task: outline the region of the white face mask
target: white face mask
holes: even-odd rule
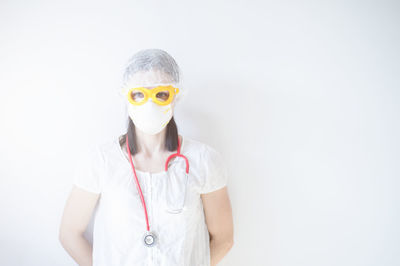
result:
[[[138,106],[133,105],[128,103],[128,113],[133,122],[137,128],[146,133],[152,135],[154,135],[162,131],[171,119],[172,117],[172,108],[170,104],[163,106],[157,104],[152,101],[150,98],[145,104]]]

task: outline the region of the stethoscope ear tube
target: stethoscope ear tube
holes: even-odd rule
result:
[[[180,152],[181,144],[178,136],[178,146],[177,153],[171,154],[167,159],[165,165],[165,171],[169,170],[168,169],[168,165],[170,160],[175,157],[181,157],[185,159],[186,167],[186,172],[188,175],[189,171],[189,163],[187,157],[181,154]]]
[[[185,181],[183,187],[183,197],[178,199],[178,204],[171,204],[173,205],[172,209],[168,199],[167,198],[165,204],[167,205],[165,211],[169,213],[176,214],[180,213],[183,211],[187,195],[187,188],[188,180],[189,178],[187,173],[185,171]],[[170,190],[169,187],[170,183],[168,181],[167,183],[167,194]]]

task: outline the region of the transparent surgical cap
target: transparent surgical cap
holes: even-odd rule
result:
[[[160,49],[145,49],[137,52],[127,61],[123,75],[120,93],[124,97],[129,89],[135,87],[147,87],[151,88],[160,85],[172,85],[175,87],[179,88],[179,92],[176,96],[175,102],[180,100],[185,92],[181,86],[181,72],[179,66],[171,55],[165,51]]]

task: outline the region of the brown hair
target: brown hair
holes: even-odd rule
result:
[[[173,151],[177,150],[178,146],[178,129],[173,116],[166,126],[165,145],[165,149],[169,151]],[[129,141],[129,145],[130,153],[133,155],[137,153],[139,151],[138,148],[136,135],[135,126],[129,116],[129,123],[127,133],[122,136],[124,137],[120,139],[120,145],[122,146],[126,141],[126,135],[128,135]]]

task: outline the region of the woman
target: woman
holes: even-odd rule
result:
[[[215,265],[223,258],[233,245],[233,227],[231,207],[227,189],[227,172],[220,154],[210,146],[179,134],[173,116],[174,105],[179,94],[180,71],[174,59],[165,51],[157,49],[147,49],[138,52],[130,59],[126,68],[121,93],[125,98],[129,115],[127,132],[117,139],[108,141],[90,149],[89,156],[82,156],[74,176],[74,185],[66,204],[60,227],[60,241],[66,250],[79,265],[112,266],[135,265],[202,266]],[[83,235],[93,213],[95,218],[92,247]]]

